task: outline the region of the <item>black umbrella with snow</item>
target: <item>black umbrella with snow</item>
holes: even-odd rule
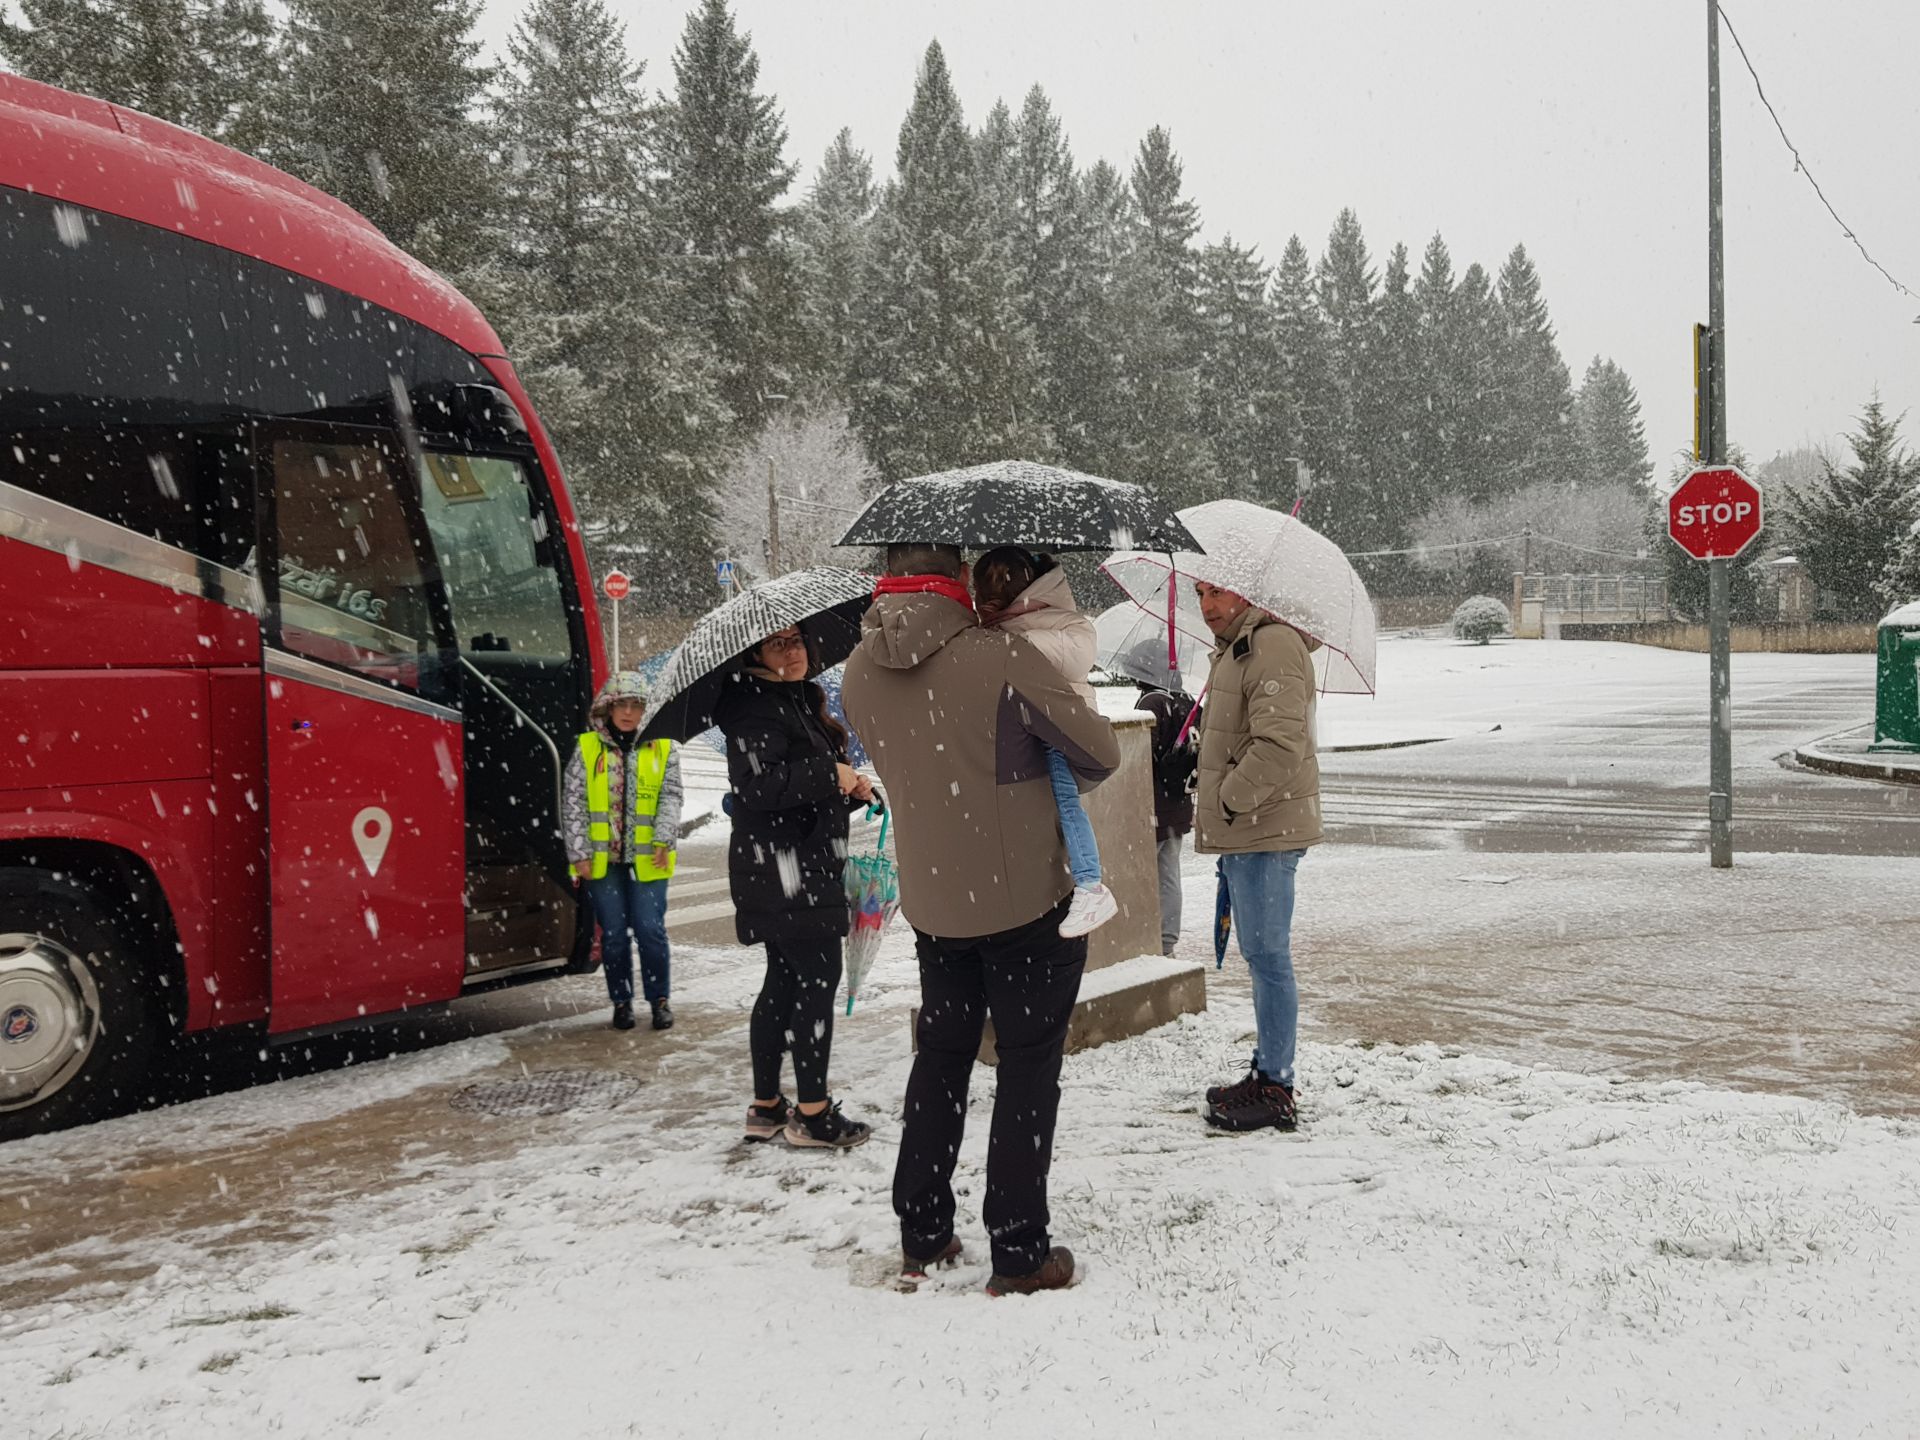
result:
[[[934,542],[976,551],[1014,543],[1036,551],[1193,550],[1199,546],[1171,508],[1143,486],[1027,461],[1007,460],[907,479],[889,486],[869,504],[839,543],[844,547]]]
[[[778,632],[794,625],[808,638],[814,673],[845,661],[859,642],[861,618],[871,601],[873,582],[871,576],[832,567],[816,567],[776,577],[736,596],[699,618],[653,682],[642,739],[686,741],[710,728],[724,688],[740,675],[744,652]]]

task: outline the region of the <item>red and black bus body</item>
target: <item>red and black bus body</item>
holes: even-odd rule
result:
[[[25,1133],[137,1103],[151,1054],[176,1034],[244,1024],[280,1037],[447,1000],[476,985],[582,967],[589,937],[558,841],[559,768],[604,665],[585,554],[555,455],[491,327],[461,295],[339,202],[251,158],[145,115],[0,74],[0,784],[0,1136]]]

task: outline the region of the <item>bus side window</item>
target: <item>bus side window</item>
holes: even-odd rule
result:
[[[273,438],[268,453],[273,494],[275,591],[274,622],[279,643],[289,651],[340,666],[433,698],[447,679],[439,665],[424,568],[397,484],[402,483],[407,463],[396,441],[374,433],[345,438]]]

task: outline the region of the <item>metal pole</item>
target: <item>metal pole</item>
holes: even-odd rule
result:
[[[1720,80],[1719,67],[1719,0],[1707,0],[1708,38],[1709,340],[1707,464],[1726,464],[1727,440],[1725,401],[1726,340],[1724,301]],[[1732,866],[1732,811],[1730,625],[1730,561],[1718,559],[1709,561],[1710,687],[1710,863],[1715,869]]]
[[[617,674],[620,669],[620,623],[619,619],[620,601],[616,598],[611,601],[613,622],[612,665],[612,670]]]
[[[775,486],[775,469],[773,457],[769,456],[767,462],[767,483],[769,526],[769,567],[772,577],[781,574],[778,497]]]

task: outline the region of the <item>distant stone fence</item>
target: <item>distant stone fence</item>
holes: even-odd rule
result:
[[[1807,653],[1874,653],[1877,641],[1876,626],[1870,622],[1781,622],[1773,623],[1734,623],[1730,629],[1730,649],[1743,652]],[[1644,644],[1664,648],[1705,653],[1710,647],[1708,625],[1679,622],[1653,623],[1619,623],[1561,622],[1555,632],[1561,640],[1596,640]]]

